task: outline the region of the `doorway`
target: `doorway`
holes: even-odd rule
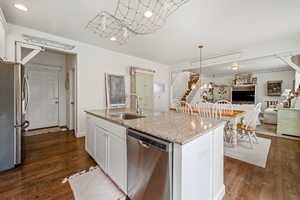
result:
[[[77,55],[51,49],[45,49],[29,59],[25,65],[24,63],[25,78],[27,79],[28,85],[29,99],[28,108],[24,114],[26,120],[30,121],[30,125],[26,130],[23,135],[28,136],[36,135],[51,132],[56,132],[70,130],[76,130],[76,73]],[[21,58],[27,57],[33,49],[21,47]]]
[[[141,73],[137,72],[136,75],[136,93],[142,100],[142,104],[143,108],[148,109],[153,109],[153,102],[154,98],[153,93],[153,74]]]
[[[26,74],[28,80],[28,84],[30,89],[30,98],[26,118],[30,123],[29,130],[60,126],[59,125],[59,104],[60,100],[59,91],[59,69],[53,68],[55,69],[47,68],[42,65],[36,65],[31,64],[27,65]]]
[[[151,70],[134,67],[131,67],[131,92],[132,94],[136,94],[140,99],[141,100],[140,105],[141,103],[142,108],[152,110],[154,106],[154,75],[155,71]],[[131,106],[132,108],[136,107],[136,101],[133,100],[131,95]]]
[[[65,84],[66,90],[66,125],[69,130],[76,130],[76,82],[76,71],[77,59],[76,55],[73,55],[69,54],[67,55],[66,56],[66,86]]]

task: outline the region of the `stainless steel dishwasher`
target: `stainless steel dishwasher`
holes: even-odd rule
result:
[[[172,186],[173,178],[172,167],[173,160],[172,143],[160,140],[155,138],[136,131],[128,128],[127,143],[127,156],[128,162],[127,166],[128,188],[128,197],[132,200],[172,200]]]

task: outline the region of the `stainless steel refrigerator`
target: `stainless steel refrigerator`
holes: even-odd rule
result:
[[[21,164],[21,139],[22,131],[29,126],[29,122],[25,120],[25,114],[28,104],[29,100],[28,91],[28,85],[26,79],[24,75],[24,67],[19,64],[8,62],[0,61],[0,171],[7,170],[15,167],[16,165]]]

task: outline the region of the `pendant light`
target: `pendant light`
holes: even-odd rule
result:
[[[203,75],[202,77],[202,49],[205,47],[202,45],[198,45],[199,51],[199,59],[200,57],[199,66],[199,88],[202,89],[212,88],[212,86],[210,82],[209,84],[202,82]]]
[[[199,59],[200,57],[199,65],[199,84],[201,90],[203,86],[202,83],[202,50],[204,46],[202,45],[198,45],[199,51]]]
[[[242,56],[242,52],[239,53],[238,61],[232,63],[231,68],[232,71],[238,71],[240,67],[239,63],[237,62],[240,61]]]
[[[235,62],[235,64],[234,62],[231,66],[231,70],[236,71],[239,69],[239,64]]]

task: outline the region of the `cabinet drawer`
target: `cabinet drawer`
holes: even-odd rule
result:
[[[123,139],[126,139],[126,128],[122,126],[116,124],[100,118],[97,118],[95,122],[96,122],[96,125],[101,127],[106,130],[112,134],[114,134],[114,135]]]

